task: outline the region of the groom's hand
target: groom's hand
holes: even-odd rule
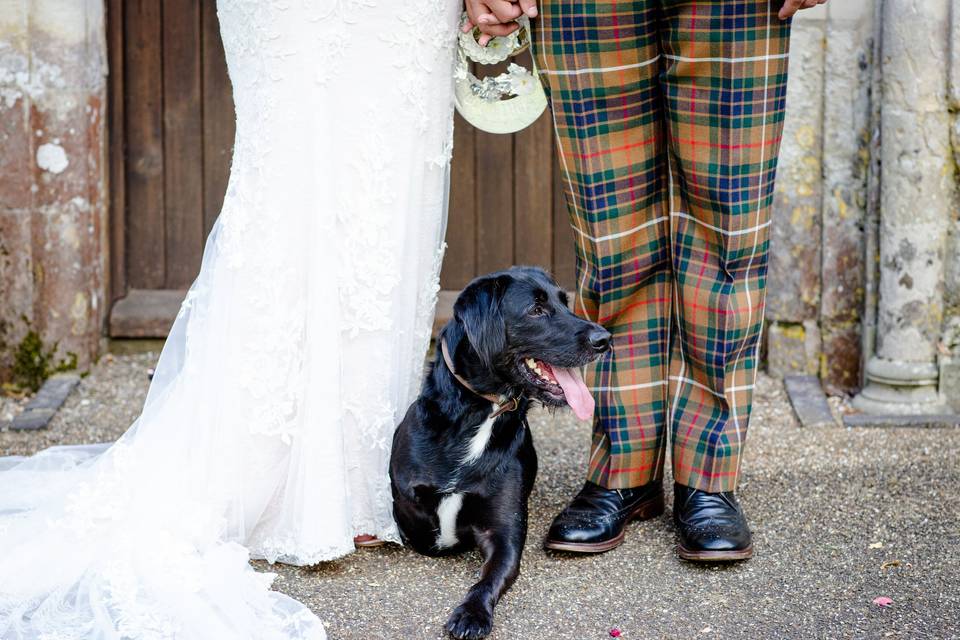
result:
[[[462,31],[467,32],[475,27],[479,28],[482,34],[478,40],[479,44],[484,46],[494,37],[505,36],[517,30],[519,26],[515,21],[524,14],[531,18],[537,16],[536,0],[465,0],[465,6],[469,19]]]
[[[785,0],[777,16],[782,20],[785,20],[791,17],[800,10],[811,8],[821,4],[825,4],[827,0]]]

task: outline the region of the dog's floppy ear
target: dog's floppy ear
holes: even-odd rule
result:
[[[494,357],[506,347],[505,326],[500,306],[503,295],[509,283],[509,277],[500,275],[479,278],[470,283],[458,297],[454,306],[454,317],[462,326],[470,344],[479,356],[484,366],[490,369]]]

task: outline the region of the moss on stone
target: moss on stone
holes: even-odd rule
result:
[[[15,349],[12,371],[14,384],[27,389],[37,391],[46,379],[56,373],[77,369],[78,355],[72,352],[67,353],[66,357],[56,362],[56,352],[60,343],[53,344],[50,348],[46,347],[38,333],[30,329]]]
[[[805,339],[806,332],[804,326],[799,323],[787,323],[783,322],[777,324],[777,328],[780,332],[782,336],[789,339],[801,341]]]

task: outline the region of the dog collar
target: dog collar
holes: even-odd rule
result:
[[[488,419],[495,419],[504,413],[514,411],[519,408],[519,397],[502,402],[499,397],[492,394],[483,394],[474,389],[466,380],[456,373],[445,339],[441,339],[441,350],[444,362],[452,376],[463,386],[472,393],[489,401],[497,407]]]

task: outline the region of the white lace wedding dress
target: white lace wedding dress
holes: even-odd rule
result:
[[[162,354],[141,417],[117,443],[108,447],[56,447],[28,459],[0,461],[0,636],[3,640],[323,638],[320,620],[302,604],[268,589],[272,577],[252,570],[247,556],[304,565],[352,552],[355,533],[396,540],[387,471],[392,430],[418,390],[438,286],[452,138],[452,79],[459,0],[219,0],[218,9],[237,111],[235,155],[223,211],[208,240],[201,273],[188,294]]]

